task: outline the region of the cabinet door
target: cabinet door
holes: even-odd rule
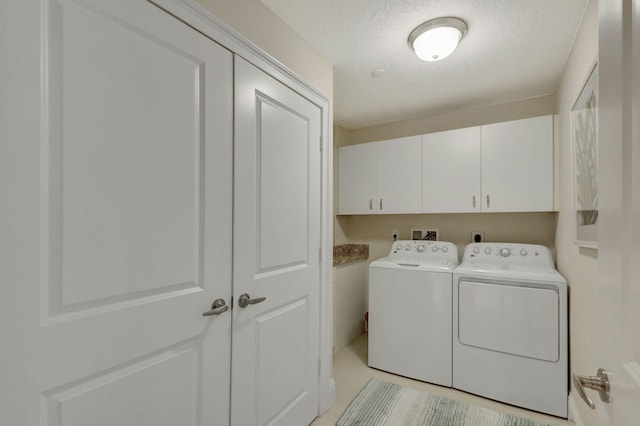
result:
[[[480,126],[423,135],[422,169],[423,173],[422,206],[423,213],[473,212],[480,211]]]
[[[378,194],[377,207],[380,213],[388,214],[399,213],[420,213],[422,209],[422,147],[421,136],[408,137],[377,142],[378,152]]]
[[[552,116],[545,116],[481,126],[482,198],[482,210],[488,212],[553,211],[553,145]]]
[[[338,148],[338,183],[339,189],[338,214],[371,214],[377,212],[377,151],[376,142]]]

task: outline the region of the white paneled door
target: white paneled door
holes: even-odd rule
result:
[[[10,426],[139,426],[308,425],[319,412],[319,325],[321,222],[321,108],[240,58],[234,63],[233,53],[151,3],[143,0],[29,0],[1,4],[0,35],[21,34],[20,44],[0,42],[3,54],[0,161],[2,198],[0,274],[0,424]]]
[[[20,83],[24,96],[15,102],[17,108],[29,101],[38,131],[17,125],[3,142],[12,147],[3,152],[8,177],[1,186],[15,212],[2,218],[12,224],[12,240],[3,239],[3,253],[13,252],[11,266],[3,271],[2,298],[8,309],[1,318],[0,424],[10,426],[130,426],[223,425],[229,422],[231,312],[203,318],[215,299],[231,300],[232,186],[233,54],[146,1],[45,0],[25,2],[12,17],[31,32],[16,44],[24,51],[23,73],[9,77]],[[38,96],[32,96],[31,87],[41,88]]]
[[[265,74],[237,56],[235,64],[234,233],[234,299],[232,357],[232,399],[231,420],[233,425],[306,425],[317,415],[319,364],[319,300],[321,120],[320,109],[303,97]]]
[[[599,138],[598,159],[599,199],[598,298],[597,302],[598,328],[592,331],[599,353],[598,367],[608,371],[610,383],[608,402],[604,402],[597,391],[586,389],[586,395],[590,397],[597,411],[599,424],[616,426],[637,424],[640,417],[640,313],[640,191],[640,101],[640,52],[636,45],[640,40],[640,3],[636,0],[609,0],[599,2],[599,44],[608,47],[599,52],[599,89],[598,130]],[[596,371],[577,371],[581,376],[596,376]],[[578,400],[577,384],[574,380],[572,391]]]

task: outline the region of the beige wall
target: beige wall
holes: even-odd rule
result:
[[[486,241],[495,242],[514,242],[540,244],[553,248],[554,242],[554,232],[557,214],[550,212],[545,213],[485,213],[393,215],[382,215],[352,216],[348,218],[349,240],[353,242],[366,243],[370,245],[370,261],[388,255],[392,242],[392,231],[398,230],[400,239],[410,239],[410,232],[411,228],[424,229],[439,229],[440,240],[454,242],[458,247],[460,257],[465,246],[471,242],[471,231],[484,231]]]
[[[333,66],[309,44],[291,28],[287,25],[260,0],[195,0],[232,28],[287,67],[322,93],[329,99],[333,99]]]
[[[413,119],[379,126],[353,130],[349,134],[349,144],[353,144],[429,133],[454,129],[532,117],[555,113],[555,99],[554,95],[549,95],[517,101],[492,105],[469,108],[462,108],[428,116]]]
[[[597,0],[591,0],[587,9],[557,90],[556,102],[559,119],[559,159],[560,163],[559,214],[556,235],[556,246],[559,271],[567,278],[570,288],[570,364],[572,373],[591,375],[598,369],[597,359],[598,355],[597,340],[593,334],[598,328],[593,312],[597,312],[597,263],[598,253],[596,249],[580,248],[573,243],[572,224],[571,150],[571,134],[570,111],[597,57],[598,51],[598,25]],[[597,425],[598,421],[595,411],[589,409],[575,393],[573,396],[585,425]]]

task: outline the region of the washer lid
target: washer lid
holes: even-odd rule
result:
[[[452,273],[457,266],[457,262],[452,262],[451,260],[441,259],[424,259],[410,258],[399,260],[397,261],[388,256],[372,262],[369,266],[371,268],[379,268],[405,270],[429,271],[436,272],[445,272]]]

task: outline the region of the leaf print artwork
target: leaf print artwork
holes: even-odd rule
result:
[[[597,248],[598,201],[598,70],[596,65],[591,72],[571,112],[572,130],[573,167],[574,239],[578,245]]]
[[[578,223],[581,225],[588,225],[597,223],[598,213],[598,198],[597,151],[597,132],[595,108],[595,93],[591,93],[586,103],[585,108],[577,116],[577,121],[575,131],[575,142],[576,152],[575,156],[576,166],[576,184],[577,212],[580,219]]]

